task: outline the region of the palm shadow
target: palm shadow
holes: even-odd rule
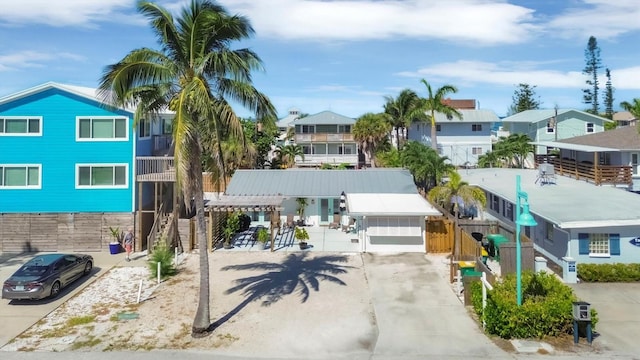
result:
[[[282,263],[263,262],[226,266],[220,269],[224,271],[235,270],[254,270],[265,271],[261,274],[238,279],[234,281],[236,285],[226,290],[225,294],[240,292],[245,296],[244,300],[228,313],[211,324],[208,331],[212,331],[224,324],[250,303],[254,301],[261,301],[261,306],[270,306],[286,296],[295,294],[299,296],[301,304],[307,301],[312,291],[320,291],[320,281],[327,281],[344,286],[348,285],[336,275],[345,274],[353,266],[342,265],[348,261],[347,255],[327,255],[312,257],[307,252],[288,255]]]

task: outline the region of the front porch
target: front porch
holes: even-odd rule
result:
[[[281,230],[274,238],[274,251],[283,252],[318,251],[323,252],[352,252],[356,253],[360,251],[360,246],[358,242],[358,234],[350,233],[346,233],[338,229],[330,229],[324,226],[316,227],[305,227],[309,235],[308,248],[304,250],[301,250],[294,236],[294,228],[286,228]],[[233,248],[227,249],[220,247],[214,250],[223,252],[232,251],[249,251],[254,252],[258,251],[271,252],[271,246],[270,241],[264,244],[257,241],[253,235],[261,226],[252,226],[246,231],[236,234],[232,241]]]

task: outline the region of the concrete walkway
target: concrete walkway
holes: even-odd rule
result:
[[[473,358],[512,359],[512,355],[505,352],[494,344],[483,334],[454,293],[442,274],[436,270],[436,266],[445,266],[441,264],[436,264],[424,254],[414,253],[385,255],[375,254],[363,254],[367,279],[369,283],[379,329],[379,337],[373,354],[375,358],[386,359],[396,358],[401,359],[414,358],[418,359]]]

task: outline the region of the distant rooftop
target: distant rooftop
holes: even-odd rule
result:
[[[294,124],[297,125],[351,125],[355,124],[356,120],[330,111],[324,111],[319,113],[295,120]]]

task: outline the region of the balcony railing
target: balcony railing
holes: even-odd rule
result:
[[[324,154],[320,155],[316,154],[313,155],[309,154],[305,154],[304,161],[300,156],[296,156],[295,160],[297,166],[318,166],[326,163],[338,165],[344,163],[354,166],[358,164],[358,155],[331,154]]]
[[[164,156],[142,156],[140,157],[136,157],[136,177],[137,181],[146,182],[175,182],[175,170],[174,157]]]
[[[313,134],[296,134],[295,139],[297,143],[322,142],[353,142],[354,140],[353,134],[349,133],[330,134],[328,133],[315,133]]]
[[[564,158],[561,159],[556,156],[542,155],[536,155],[536,165],[546,162],[553,165],[556,174],[571,177],[580,180],[585,180],[593,182],[596,185],[610,184],[617,185],[632,185],[632,166],[595,165],[585,162],[577,162],[576,160]]]

